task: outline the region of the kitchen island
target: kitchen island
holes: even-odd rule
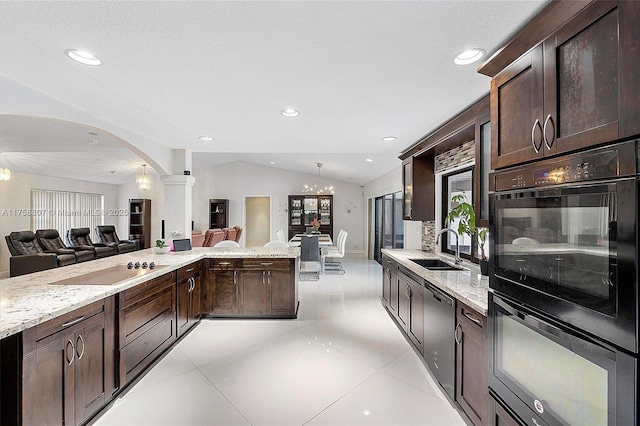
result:
[[[118,394],[129,387],[204,316],[231,316],[261,318],[295,318],[297,314],[299,257],[299,248],[195,248],[191,251],[156,254],[149,249],[11,278],[0,281],[0,372],[3,389],[0,402],[3,408],[0,421],[3,425],[38,424],[84,424],[109,405]],[[222,315],[216,309],[231,302],[234,308],[230,315]]]

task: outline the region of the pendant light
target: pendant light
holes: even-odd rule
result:
[[[315,193],[319,195],[323,193],[329,193],[334,194],[334,187],[330,186],[320,187],[320,171],[323,166],[323,163],[317,163],[318,172],[317,183],[311,186],[307,185],[304,185],[304,189],[300,192],[305,193]]]
[[[150,176],[146,175],[146,163],[141,166],[143,167],[143,171],[142,175],[137,175],[136,180],[137,185],[138,183],[138,188],[141,190],[147,190],[151,188],[152,179]]]

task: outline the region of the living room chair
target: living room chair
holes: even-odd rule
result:
[[[237,232],[238,231],[234,228],[224,228],[222,229],[225,234],[225,240],[230,240],[235,241]]]
[[[205,237],[203,247],[212,247],[219,242],[224,240],[225,234],[219,227],[214,229],[208,229],[205,233]]]
[[[37,242],[35,234],[30,231],[16,231],[4,236],[11,256],[9,260],[9,271],[10,277],[18,276],[34,272],[50,269],[57,267],[59,262],[58,257],[55,253],[46,253]],[[67,255],[63,255],[63,264],[66,259],[72,259]],[[75,262],[75,255],[73,262]]]
[[[234,240],[238,243],[240,243],[240,239],[243,231],[243,228],[239,226],[235,225],[234,228],[236,230],[236,234]]]
[[[90,237],[90,228],[72,228],[67,231],[67,243],[72,246],[85,247],[90,250],[93,250],[96,258],[101,258],[111,256],[117,254],[115,247],[102,243],[93,243]]]
[[[92,248],[79,246],[67,247],[62,240],[57,229],[42,229],[40,230],[36,230],[36,238],[43,250],[54,252],[57,254],[71,254],[75,256],[75,262],[79,263],[86,261],[93,260],[96,256],[95,252]]]
[[[197,230],[192,230],[191,237],[191,241],[192,247],[202,247],[204,246],[205,236],[201,231]]]
[[[115,226],[111,225],[96,226],[96,233],[98,237],[100,243],[103,243],[109,246],[115,247],[117,254],[120,254],[135,251],[138,247],[136,242],[131,240],[120,240],[116,232]]]

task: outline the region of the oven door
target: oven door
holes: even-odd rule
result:
[[[636,228],[638,189],[636,177],[605,183],[557,187],[545,189],[493,194],[491,198],[492,228],[491,238],[492,268],[490,287],[589,333],[635,353],[638,353],[638,304],[636,258]]]
[[[533,425],[550,424],[575,425],[626,425],[636,424],[636,401],[637,359],[613,347],[595,340],[563,326],[495,294],[489,294],[489,333],[490,345],[489,386],[524,423]]]

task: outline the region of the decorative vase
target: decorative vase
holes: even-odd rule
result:
[[[483,260],[481,259],[479,263],[480,265],[480,267],[481,275],[486,276],[490,275],[489,274],[489,261],[487,260]]]
[[[157,254],[166,254],[170,252],[171,247],[169,246],[166,246],[162,247],[154,247],[154,252]]]

